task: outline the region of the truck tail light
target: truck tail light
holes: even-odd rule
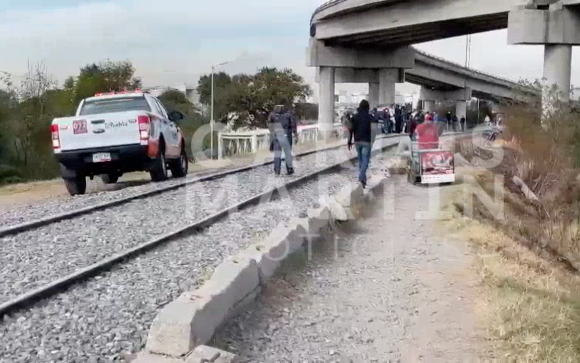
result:
[[[150,124],[150,120],[149,116],[143,115],[139,115],[137,119],[138,121],[139,130],[140,134],[140,140],[143,141],[147,141],[149,138]]]
[[[53,149],[59,149],[60,147],[59,130],[59,126],[56,124],[52,124],[51,127],[51,133],[52,145]]]

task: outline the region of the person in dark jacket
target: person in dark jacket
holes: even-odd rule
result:
[[[459,131],[459,124],[458,126],[459,121],[457,116],[455,115],[453,115],[451,119],[452,129],[455,132]]]
[[[395,123],[395,132],[397,133],[401,133],[402,131],[402,111],[400,107],[401,106],[397,104],[395,107],[394,111]]]
[[[446,131],[452,131],[453,129],[453,123],[452,116],[451,112],[448,111],[446,114],[445,121],[446,119],[446,128],[445,126]]]
[[[268,120],[271,144],[270,148],[274,153],[274,171],[276,175],[280,175],[281,169],[281,159],[282,151],[284,152],[285,162],[288,176],[294,174],[292,155],[293,136],[296,141],[297,139],[297,125],[295,119],[286,109],[284,105],[276,105],[273,112],[269,116]]]
[[[394,131],[393,130],[392,116],[388,107],[385,107],[383,110],[383,116],[385,133],[390,134]]]
[[[410,117],[409,121],[408,122],[408,127],[409,137],[410,137],[413,142],[415,139],[414,134],[415,136],[415,131],[417,127],[418,123],[414,117]]]
[[[372,148],[373,143],[375,139],[378,125],[377,126],[377,121],[369,111],[370,107],[368,101],[362,100],[359,105],[359,109],[352,119],[348,142],[348,149],[351,150],[353,145],[353,137],[358,156],[359,170],[358,178],[363,187],[366,187],[367,179],[366,173],[369,166]]]

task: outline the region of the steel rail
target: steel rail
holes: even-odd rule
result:
[[[184,236],[199,232],[231,214],[250,206],[259,204],[265,197],[274,198],[280,195],[281,190],[294,188],[318,176],[340,168],[345,164],[355,161],[359,157],[355,156],[341,162],[333,164],[290,181],[283,185],[275,187],[247,199],[237,204],[223,209],[200,220],[124,251],[113,255],[100,261],[76,271],[33,290],[22,294],[1,304],[0,305],[0,317],[36,303],[44,299],[55,295],[76,284],[80,283],[109,269],[129,259],[133,258],[154,248]],[[373,155],[398,146],[398,142],[393,142],[372,151]],[[405,136],[400,134],[394,136]]]
[[[273,160],[257,163],[241,167],[213,173],[179,183],[167,186],[137,194],[73,210],[6,227],[0,228],[0,238],[3,237],[20,233],[26,231],[44,226],[61,221],[92,213],[98,211],[127,203],[135,200],[153,196],[178,189],[191,184],[203,182],[226,177],[227,176],[250,170],[255,168],[272,164]],[[294,157],[301,157],[317,153],[341,148],[345,145],[330,146],[295,154]],[[401,135],[386,135],[379,138],[390,138],[399,136]]]

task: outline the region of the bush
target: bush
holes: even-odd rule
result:
[[[3,164],[0,164],[0,184],[5,184],[19,182],[22,180],[18,169],[12,166]]]
[[[504,141],[501,152],[503,155],[500,163],[492,168],[493,173],[504,175],[505,188],[509,193],[505,199],[507,221],[495,225],[511,234],[511,237],[531,247],[549,252],[566,261],[576,269],[580,271],[580,186],[577,168],[580,162],[580,118],[577,113],[571,111],[569,105],[559,102],[558,95],[541,88],[539,84],[532,85],[539,91],[544,91],[544,95],[554,106],[550,114],[542,113],[540,98],[524,101],[520,100],[504,105],[503,110],[505,115],[504,122],[507,128],[499,137]],[[484,159],[497,156],[500,150],[492,148],[488,149],[465,143],[457,146],[468,161],[476,156]],[[491,221],[493,217],[480,213],[481,218]],[[532,193],[525,196],[525,187]],[[492,186],[489,193],[493,194]],[[523,188],[520,179],[524,184]]]

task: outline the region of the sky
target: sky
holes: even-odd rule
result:
[[[76,75],[81,67],[88,63],[103,60],[130,60],[146,86],[167,85],[189,83],[195,85],[200,74],[210,73],[212,64],[229,62],[220,69],[229,73],[252,72],[264,65],[292,68],[310,83],[314,84],[314,69],[305,66],[305,50],[309,37],[309,19],[321,0],[288,0],[284,1],[258,0],[113,0],[106,1],[91,0],[0,0],[0,71],[21,75],[26,72],[27,64],[42,61],[55,79],[62,82],[67,76]],[[507,46],[507,30],[472,35],[471,67],[514,80],[522,78],[536,79],[542,77],[543,50],[541,46]],[[465,60],[465,36],[421,44],[417,47],[432,54],[463,64]],[[580,56],[574,50],[572,84],[580,86]],[[338,90],[364,91],[367,86],[337,85]],[[398,85],[398,92],[408,92],[416,89],[408,85]]]

